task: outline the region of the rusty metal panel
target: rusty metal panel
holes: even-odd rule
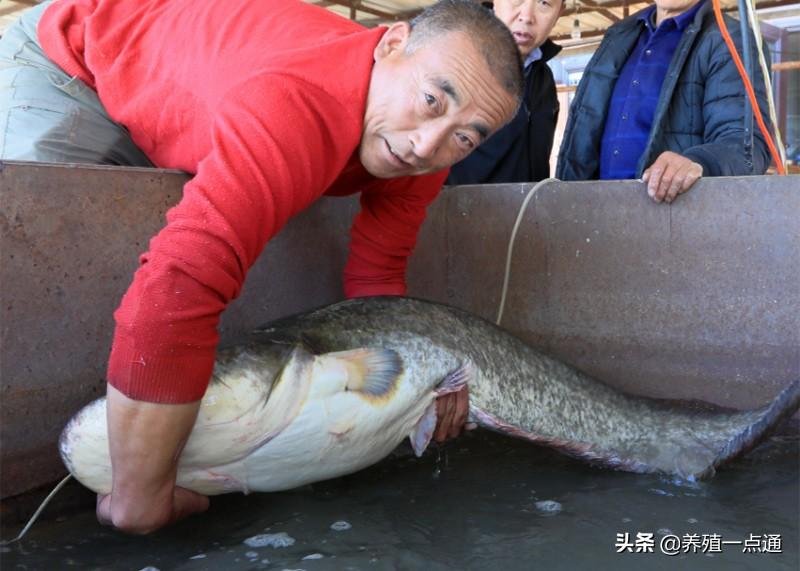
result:
[[[515,243],[509,290],[503,326],[542,349],[615,386],[631,392],[669,398],[700,399],[726,406],[747,407],[763,403],[800,374],[800,177],[739,177],[706,179],[671,205],[656,204],[645,195],[643,184],[636,181],[566,183],[554,182],[542,186],[528,205]],[[453,188],[446,196],[446,236],[449,256],[446,292],[423,291],[419,293],[469,309],[493,321],[497,314],[508,241],[520,205],[532,184]]]
[[[55,448],[59,432],[71,415],[92,399],[103,394],[105,369],[113,331],[113,311],[127,288],[141,252],[146,249],[149,238],[163,226],[165,211],[179,200],[187,175],[175,172],[145,169],[7,163],[0,172],[0,305],[2,309],[0,335],[0,497],[7,497],[55,480],[65,473]],[[341,270],[344,264],[351,220],[358,207],[356,199],[325,199],[293,220],[268,246],[249,276],[241,295],[224,314],[220,328],[223,343],[230,342],[268,319],[342,299]]]

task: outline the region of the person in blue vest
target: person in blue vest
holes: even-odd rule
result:
[[[553,75],[547,62],[560,52],[561,48],[547,38],[562,12],[564,0],[493,0],[494,14],[511,30],[524,63],[525,81],[524,98],[514,119],[466,158],[452,166],[447,181],[448,185],[524,182],[541,180],[550,176],[550,158],[559,110],[559,104]]]
[[[647,185],[647,193],[657,202],[670,203],[680,194],[690,189],[701,176],[759,175],[765,172],[770,162],[767,145],[760,131],[747,132],[745,117],[745,88],[715,20],[710,0],[655,0],[655,4],[610,27],[585,70],[573,101],[559,154],[556,176],[563,180],[618,179],[641,178]],[[752,80],[760,109],[767,110],[767,102],[763,78],[757,63]],[[742,47],[740,23],[726,16],[725,21],[740,54]]]

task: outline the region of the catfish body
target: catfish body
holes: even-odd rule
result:
[[[800,382],[791,383],[772,403],[751,412],[700,412],[681,409],[658,400],[625,394],[533,349],[503,329],[460,309],[410,298],[380,297],[350,300],[267,324],[252,334],[247,344],[221,351],[197,421],[179,462],[178,485],[204,494],[283,490],[357,471],[384,458],[407,436],[418,455],[427,447],[436,423],[435,398],[469,385],[471,421],[489,429],[556,448],[569,455],[614,468],[643,473],[658,472],[690,479],[711,476],[715,468],[756,444],[800,406]],[[76,415],[62,433],[60,448],[65,464],[77,479],[98,493],[110,492],[111,482],[104,399],[97,400]]]

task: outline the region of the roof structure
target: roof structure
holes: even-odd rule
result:
[[[552,32],[551,38],[565,46],[579,44],[602,35],[607,28],[629,15],[649,5],[652,1],[628,0],[560,0],[566,3],[563,12]],[[411,18],[436,0],[303,0],[322,7],[370,27]],[[0,32],[25,9],[38,3],[41,0],[0,0]],[[758,9],[795,5],[800,12],[800,3],[790,0],[760,0],[755,4]],[[722,10],[736,10],[737,0],[721,0]],[[576,29],[580,30],[580,38],[574,38]]]
[[[653,3],[645,0],[560,0],[566,3],[563,12],[552,32],[551,39],[565,45],[580,43],[587,39],[599,37],[613,24]],[[373,26],[411,18],[436,0],[305,0],[314,4],[322,6],[345,17],[356,20],[367,26]],[[798,2],[790,0],[761,0],[756,2],[757,9],[793,5],[800,7]],[[737,0],[721,0],[721,5],[724,11],[737,10]],[[576,22],[580,33],[580,38],[573,38]]]

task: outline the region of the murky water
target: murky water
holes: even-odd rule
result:
[[[36,524],[24,541],[1,549],[2,570],[100,569],[137,571],[149,567],[163,571],[275,569],[331,570],[460,569],[642,569],[797,570],[800,566],[800,439],[797,435],[777,437],[721,472],[712,481],[691,486],[653,477],[594,469],[542,448],[483,432],[468,435],[418,460],[401,454],[359,474],[285,493],[214,497],[210,511],[150,537],[128,537],[97,525],[91,510]]]

